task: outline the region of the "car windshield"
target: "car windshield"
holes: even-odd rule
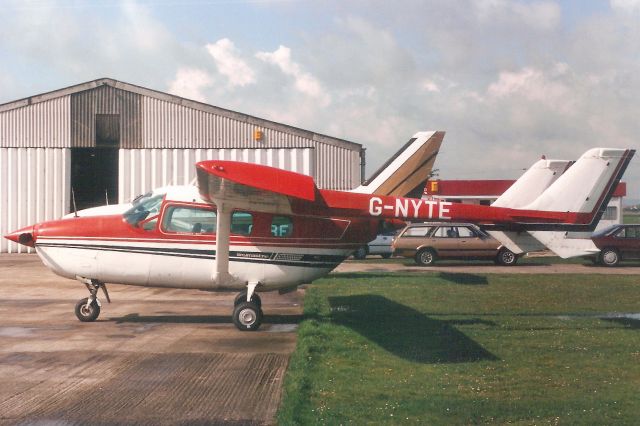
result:
[[[621,226],[619,225],[612,225],[610,226],[602,229],[593,233],[591,237],[597,237],[595,238],[602,237],[608,235],[619,228]]]
[[[141,221],[147,218],[158,214],[164,195],[164,194],[153,195],[152,193],[147,193],[142,196],[137,198],[132,202],[133,206],[123,214],[124,218],[130,225],[135,226]]]

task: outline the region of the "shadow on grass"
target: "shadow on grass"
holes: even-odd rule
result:
[[[627,328],[636,329],[640,329],[640,320],[633,318],[602,318],[602,321],[603,320],[619,324]]]
[[[416,310],[378,295],[357,295],[353,296],[328,297],[332,308],[331,319],[333,323],[348,327],[395,355],[410,361],[422,363],[458,363],[488,360],[494,361],[499,359],[461,332],[456,329],[455,325],[483,324],[493,326],[494,322],[476,319],[462,320],[438,320],[431,318]]]
[[[439,272],[438,277],[442,279],[456,284],[467,285],[488,285],[488,281],[486,277],[481,275],[465,273],[459,273]]]
[[[369,279],[385,277],[389,277],[390,274],[393,274],[393,271],[385,271],[381,270],[380,272],[332,272],[327,278],[332,279],[330,278],[343,279]]]
[[[136,313],[132,313],[121,317],[116,317],[108,319],[107,321],[114,322],[118,324],[125,323],[158,323],[181,324],[231,324],[232,320],[231,315],[152,315],[142,316]],[[301,322],[303,318],[301,315],[264,315],[263,320],[263,324],[297,324]]]

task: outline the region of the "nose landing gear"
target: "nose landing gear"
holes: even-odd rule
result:
[[[99,289],[102,289],[109,304],[111,301],[105,284],[92,279],[81,277],[75,277],[86,286],[89,291],[90,295],[88,298],[84,298],[78,301],[75,307],[75,313],[78,319],[83,322],[91,322],[96,320],[100,314],[101,304],[97,297],[97,293]]]

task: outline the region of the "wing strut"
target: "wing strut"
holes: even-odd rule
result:
[[[231,284],[235,281],[229,273],[229,245],[231,221],[232,209],[229,205],[222,203],[216,203],[217,208],[216,241],[215,245],[216,253],[212,278],[216,286],[224,288],[227,284]]]

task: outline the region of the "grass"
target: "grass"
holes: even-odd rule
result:
[[[624,213],[623,223],[628,224],[636,224],[640,223],[640,214],[636,213]]]
[[[279,424],[479,424],[637,424],[640,408],[640,319],[619,317],[612,313],[638,312],[640,292],[636,277],[592,275],[477,275],[439,272],[419,274],[335,274],[308,287],[305,299],[305,318],[299,327],[298,342],[285,379],[284,396],[278,415]]]

